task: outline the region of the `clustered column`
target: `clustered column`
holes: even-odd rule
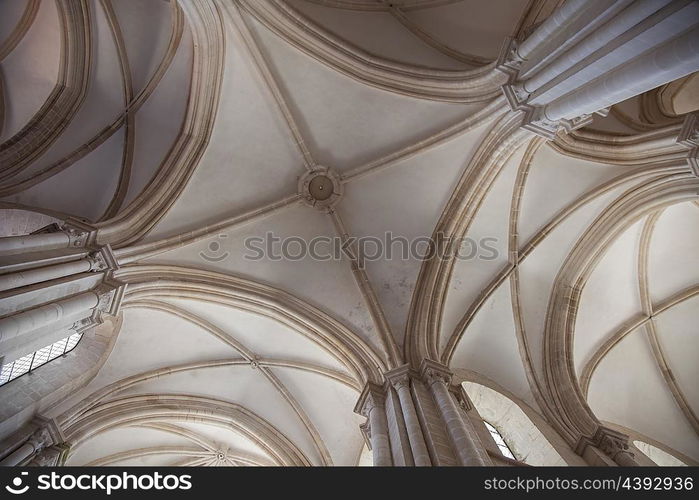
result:
[[[492,465],[489,455],[470,419],[457,403],[459,396],[454,394],[450,385],[451,373],[446,366],[432,360],[423,360],[419,370],[415,370],[409,365],[402,365],[384,374],[385,382],[380,385],[371,381],[367,383],[355,408],[356,412],[366,416],[368,420],[362,427],[370,442],[374,458],[374,465],[398,465],[407,464],[419,466],[442,465],[460,465],[475,466]]]
[[[4,237],[0,237],[0,257],[27,253],[85,247],[90,237],[91,228],[84,224],[76,221],[58,225],[55,224],[46,228],[46,230],[27,235]]]
[[[391,372],[387,373],[386,376],[396,391],[398,395],[402,412],[415,465],[420,466],[428,466],[432,465],[429,454],[411,393],[409,369],[407,365]]]
[[[489,465],[489,461],[485,456],[482,445],[479,441],[473,430],[468,428],[466,423],[462,417],[461,412],[449,390],[451,375],[446,369],[437,363],[425,359],[422,365],[421,372],[437,404],[445,423],[450,436],[462,465],[473,466],[480,466]]]
[[[523,127],[547,138],[553,138],[559,129],[571,130],[589,123],[593,113],[605,113],[609,106],[699,70],[699,3],[685,0],[641,0],[633,2],[618,0],[595,2],[569,0],[524,41],[511,40],[499,58],[498,68],[510,76],[503,90],[513,110],[524,110]]]
[[[381,387],[371,383],[368,383],[357,405],[358,412],[368,418],[368,431],[370,439],[373,457],[374,466],[389,466],[393,464],[390,445],[389,434],[385,408],[385,396]]]
[[[112,272],[119,267],[109,245],[99,247],[95,245],[97,229],[79,221],[69,221],[50,225],[30,235],[0,238],[0,261],[7,272],[0,277],[0,291],[9,305],[4,310],[4,316],[0,321],[0,362],[6,364],[69,335],[71,325],[79,327],[86,321],[91,324],[99,323],[103,312],[115,313],[126,285],[112,279]],[[83,283],[89,272],[100,276],[98,283],[91,279],[89,288],[77,283]],[[42,288],[50,289],[50,300],[42,299],[42,295],[35,293]]]

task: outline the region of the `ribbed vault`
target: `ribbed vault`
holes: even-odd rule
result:
[[[508,77],[495,67],[505,38],[523,38],[560,3],[544,1],[197,0],[175,0],[4,1],[0,8],[0,236],[26,234],[71,216],[96,228],[95,244],[110,245],[120,266],[113,277],[127,284],[119,333],[99,372],[67,398],[40,406],[42,415],[56,420],[70,445],[68,465],[356,465],[366,448],[353,407],[366,382],[382,383],[384,372],[428,358],[448,365],[460,380],[491,380],[519,402],[555,443],[554,460],[576,463],[575,446],[603,425],[629,430],[690,460],[699,460],[696,311],[699,292],[699,183],[686,164],[687,149],[677,142],[685,118],[668,112],[662,87],[619,104],[587,126],[547,141],[522,128],[522,112],[512,110],[500,89]],[[389,233],[413,242],[420,238],[470,239],[479,251],[470,258],[423,259],[421,255],[363,260],[352,237],[383,239]],[[337,238],[350,250],[334,259],[250,257],[251,237],[306,240]],[[323,171],[338,197],[325,205],[306,199],[303,180]],[[5,302],[1,315],[19,309],[20,299]]]

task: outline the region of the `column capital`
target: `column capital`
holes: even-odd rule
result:
[[[519,54],[517,50],[519,46],[519,41],[512,37],[507,37],[504,41],[497,59],[496,62],[496,69],[508,75],[516,75],[520,68],[524,60]]]
[[[27,443],[31,444],[36,452],[53,445],[64,441],[64,436],[56,420],[40,416],[36,416],[32,421],[32,424],[35,428],[34,432],[28,437]]]
[[[368,417],[372,409],[376,407],[383,407],[385,400],[385,391],[382,386],[370,381],[371,382],[367,382],[354,408],[355,413]]]
[[[409,364],[405,364],[385,373],[384,375],[389,385],[397,389],[404,387],[410,387],[410,379],[417,376],[416,372],[410,368]]]
[[[628,465],[633,463],[634,459],[634,454],[629,449],[629,437],[622,433],[604,426],[600,426],[592,437],[586,436],[582,436],[579,440],[575,448],[576,453],[583,456],[587,447],[592,446],[597,448],[614,461],[621,465]]]
[[[508,76],[508,82],[501,87],[502,92],[506,99],[512,111],[523,111],[522,128],[530,131],[549,140],[553,140],[559,131],[567,133],[591,123],[593,118],[591,114],[583,115],[570,120],[563,119],[557,120],[551,120],[546,116],[544,106],[534,105],[528,102],[531,95],[525,88],[523,82],[519,80],[519,71],[524,60],[517,51],[519,44],[517,40],[510,38],[505,41],[495,67]],[[601,110],[600,114],[605,114],[607,110]]]
[[[114,316],[118,314],[126,290],[127,284],[111,278],[107,278],[98,286],[93,290],[99,297],[99,301],[94,311],[93,318],[94,322],[101,323],[103,314],[108,314]]]
[[[89,254],[86,259],[90,264],[90,271],[94,272],[111,271],[117,270],[119,267],[118,262],[111,248],[108,244],[96,251]]]
[[[58,443],[40,450],[32,459],[28,465],[46,467],[60,466],[64,464],[71,447],[66,443]]]
[[[686,115],[681,129],[678,135],[676,142],[689,150],[687,157],[687,162],[692,171],[695,176],[699,177],[699,113],[694,112]]]
[[[35,452],[42,450],[46,447],[53,445],[53,439],[47,427],[40,427],[33,432],[27,440],[27,442],[34,448]]]
[[[428,359],[423,359],[420,365],[420,374],[424,381],[430,386],[437,382],[444,384],[448,389],[453,375],[447,366],[435,361]]]
[[[593,439],[596,443],[598,448],[614,460],[618,462],[620,454],[625,454],[629,456],[633,459],[633,453],[629,452],[628,436],[620,432],[610,429],[606,427],[600,426],[597,431]]]
[[[97,228],[90,224],[81,220],[73,218],[68,218],[63,222],[58,225],[69,237],[70,242],[69,247],[87,247],[92,245],[95,243],[97,232]]]
[[[82,248],[94,245],[96,238],[97,228],[81,220],[73,218],[67,218],[66,220],[50,224],[30,233],[32,235],[52,233],[57,233],[61,232],[67,235],[69,241],[68,248]]]

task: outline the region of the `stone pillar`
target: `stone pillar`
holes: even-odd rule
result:
[[[0,237],[0,256],[8,256],[42,251],[85,247],[96,238],[96,228],[77,220],[69,219],[61,224],[53,224],[43,229],[27,235],[6,237]]]
[[[543,44],[557,34],[566,30],[574,20],[576,16],[589,0],[568,0],[550,16],[528,37],[519,46],[514,47],[515,55],[519,61],[523,61],[528,59]]]
[[[0,276],[0,291],[4,291],[12,289],[52,280],[85,272],[98,272],[117,268],[116,259],[111,252],[111,248],[107,245],[98,251],[94,252],[83,258],[58,264],[32,268]]]
[[[407,431],[414,462],[416,466],[428,466],[432,465],[424,436],[422,432],[412,396],[410,388],[410,371],[408,365],[404,365],[386,374],[386,377],[398,394],[401,408]]]
[[[451,373],[445,366],[433,361],[425,359],[422,363],[420,373],[428,386],[441,414],[452,442],[461,464],[469,466],[482,466],[489,464],[484,458],[485,453],[480,442],[473,431],[467,427],[459,408],[450,393],[449,386],[451,378]]]
[[[55,339],[38,346],[37,342],[48,337],[55,337],[54,333],[60,333],[66,326],[66,320],[79,321],[72,326],[78,331],[84,326],[84,322],[91,324],[97,324],[102,323],[102,314],[117,315],[126,289],[126,284],[110,278],[104,278],[102,283],[93,289],[67,298],[19,312],[10,316],[0,319],[0,357],[7,357],[2,361],[6,363],[52,343]]]
[[[0,276],[0,291],[8,290],[63,277],[84,272],[91,271],[91,263],[86,259],[81,259],[75,261],[32,269],[8,274]]]
[[[549,120],[570,119],[597,111],[699,70],[699,26],[649,52],[644,53],[628,63],[607,72],[597,79],[547,104],[544,113]]]
[[[356,412],[368,417],[368,432],[370,439],[373,457],[374,466],[388,466],[393,465],[389,436],[388,427],[385,410],[385,394],[382,387],[369,381],[364,389],[355,409]]]
[[[36,449],[33,444],[28,441],[21,446],[13,452],[1,460],[0,461],[0,466],[16,466],[22,463],[27,459],[32,456]]]
[[[93,291],[89,291],[61,300],[34,308],[0,319],[0,344],[37,329],[57,322],[66,317],[93,309],[98,305],[100,298],[98,294]]]
[[[44,426],[38,429],[29,437],[25,443],[0,461],[0,466],[14,466],[22,464],[34,455],[35,455],[45,448],[53,444],[53,438],[48,428]]]
[[[559,130],[569,131],[589,124],[594,113],[605,114],[609,106],[699,70],[699,3],[686,0],[597,1],[593,2],[569,0],[525,40],[519,42],[512,40],[504,49],[496,66],[510,77],[503,90],[513,110],[524,111],[522,127],[551,140]]]
[[[69,234],[62,232],[39,234],[34,234],[19,236],[4,237],[0,238],[0,255],[11,255],[34,251],[54,249],[67,248],[70,246],[70,239]]]
[[[687,157],[687,163],[695,176],[699,177],[699,113],[695,112],[696,113],[687,114],[683,123],[683,127],[678,135],[677,143],[684,147],[688,150]]]
[[[23,303],[22,294],[27,293],[29,285],[36,285],[29,290],[33,291],[39,283],[50,285],[64,282],[85,272],[103,272],[102,283],[92,290],[61,298],[57,297],[49,303],[39,304],[24,310],[17,311],[10,315],[0,319],[0,354],[8,354],[8,349],[12,350],[30,344],[32,339],[22,340],[17,339],[41,329],[45,335],[47,329],[60,328],[67,319],[83,313],[81,317],[94,315],[100,311],[104,312],[111,311],[113,302],[118,307],[125,285],[111,279],[112,272],[118,268],[118,262],[107,244],[84,257],[54,265],[33,267],[31,261],[24,262],[27,269],[0,276],[0,292],[16,298],[18,303]],[[68,234],[60,231],[37,234],[33,236]],[[57,283],[51,280],[65,278]],[[117,295],[119,300],[111,301]],[[10,345],[6,343],[15,339]]]
[[[653,14],[665,5],[671,2],[671,0],[639,0],[634,2],[608,22],[604,24],[590,36],[587,37],[544,68],[531,78],[523,81],[523,87],[528,93],[532,93],[570,68],[600,48],[613,41],[622,34]],[[639,47],[636,56],[642,52],[642,48]]]

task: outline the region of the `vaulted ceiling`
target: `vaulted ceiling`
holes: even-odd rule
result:
[[[251,260],[245,242],[250,237],[374,236],[382,240],[387,232],[412,240],[432,235],[454,191],[470,167],[494,145],[507,108],[496,86],[476,98],[455,90],[426,90],[368,72],[372,67],[432,75],[488,74],[505,38],[526,31],[545,2],[444,0],[378,2],[367,0],[211,1],[221,24],[204,56],[220,61],[218,77],[200,61],[203,36],[193,21],[196,7],[158,0],[90,0],[82,3],[85,25],[66,40],[66,23],[79,22],[63,0],[4,0],[0,5],[1,141],[23,134],[52,95],[70,102],[56,134],[0,182],[6,234],[26,231],[28,211],[59,219],[69,215],[107,226],[140,202],[143,190],[170,181],[174,155],[191,156],[193,164],[140,237],[114,245],[123,266],[118,275],[129,282],[119,333],[110,356],[93,381],[48,413],[62,418],[80,440],[68,464],[356,464],[365,446],[353,408],[367,372],[385,370],[391,363],[391,351],[404,353],[422,265],[420,257],[371,260],[359,271],[349,259]],[[697,359],[699,355],[699,204],[685,198],[621,220],[612,230],[604,217],[644,188],[687,175],[667,139],[676,133],[682,117],[655,125],[634,115],[641,105],[633,99],[586,128],[549,143],[535,137],[513,150],[472,203],[464,235],[482,246],[478,258],[457,260],[448,278],[435,349],[449,367],[476,372],[544,415],[540,386],[547,375],[545,358],[556,294],[567,273],[581,271],[579,302],[572,327],[573,367],[587,403],[599,419],[699,461]],[[297,193],[298,178],[318,165],[334,168],[341,178],[344,192],[333,214],[303,204]],[[151,404],[154,410],[145,417],[106,421],[98,429],[81,427],[87,401],[98,399],[129,410]],[[583,255],[588,241],[601,231],[609,236],[596,255]],[[211,92],[211,113],[202,119],[204,92]],[[189,404],[201,414],[195,420],[176,410]],[[84,65],[68,64],[61,54],[84,58]],[[180,145],[201,139],[196,154]],[[54,95],[68,81],[73,95]],[[642,139],[648,129],[658,141]],[[294,19],[307,28],[293,31]]]

